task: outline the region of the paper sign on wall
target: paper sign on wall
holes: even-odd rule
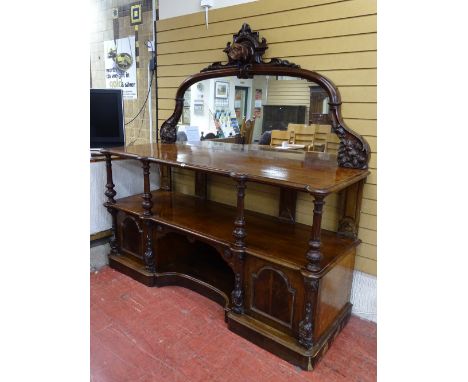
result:
[[[121,89],[123,90],[124,99],[137,99],[137,86],[136,71],[135,48],[135,36],[129,36],[121,39],[104,41],[105,72],[106,88]]]
[[[200,135],[199,128],[196,126],[188,126],[185,131],[187,136],[187,140],[190,142],[191,141],[200,141]]]

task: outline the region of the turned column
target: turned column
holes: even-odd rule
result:
[[[155,272],[155,261],[152,246],[152,221],[148,218],[152,216],[152,209],[151,211],[153,205],[151,192],[150,187],[150,162],[147,160],[142,160],[142,164],[144,180],[144,190],[142,198],[143,215],[142,219],[144,222],[146,227],[145,248],[145,252],[143,257],[145,264],[145,268],[150,272]]]
[[[144,179],[144,192],[142,197],[143,201],[142,203],[143,211],[143,216],[148,217],[152,215],[152,213],[151,209],[153,205],[151,192],[150,191],[150,177],[149,179],[150,171],[150,164],[148,160],[142,160],[142,164]]]
[[[112,171],[111,154],[105,153],[106,169],[106,177],[107,175],[106,183],[106,187],[105,196],[107,197],[107,201],[103,204],[111,215],[112,219],[112,225],[111,230],[112,234],[109,242],[111,255],[117,255],[118,253],[117,243],[116,236],[116,224],[117,226],[116,217],[117,211],[112,207],[116,202],[114,198],[117,192],[114,190],[115,184],[114,186],[112,175]]]
[[[322,257],[320,249],[321,245],[321,226],[322,214],[324,202],[324,195],[315,195],[314,198],[313,223],[312,228],[311,237],[308,243],[309,245],[309,249],[306,254],[306,256],[308,263],[306,267],[308,271],[316,272],[321,269],[320,264]]]
[[[245,228],[244,207],[245,188],[246,176],[244,175],[232,175],[237,182],[237,215],[234,224],[235,227],[233,231],[233,235],[235,240],[232,250],[235,255],[234,268],[235,266],[235,287],[231,294],[232,306],[232,310],[236,313],[241,314],[244,312],[243,291],[243,265],[245,254],[245,242],[246,232]]]

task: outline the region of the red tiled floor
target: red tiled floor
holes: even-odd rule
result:
[[[179,287],[149,288],[109,268],[104,268],[100,272],[91,274],[91,382],[98,382],[141,382],[158,381],[165,382],[180,381],[227,382],[324,381],[328,382],[343,381],[376,381],[376,325],[353,316],[313,372],[303,371],[231,332],[227,328],[222,307],[195,292]]]

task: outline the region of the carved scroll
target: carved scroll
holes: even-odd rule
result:
[[[163,123],[160,130],[160,135],[162,143],[172,143],[176,142],[177,136],[177,132],[175,128],[182,112],[184,99],[183,97],[181,98],[176,98],[175,110],[172,116]]]

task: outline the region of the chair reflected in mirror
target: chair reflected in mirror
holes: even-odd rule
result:
[[[293,134],[295,133],[287,130],[271,130],[271,135],[270,146],[275,147],[282,146],[282,143],[285,142],[290,143],[294,143],[294,137]]]
[[[290,148],[295,149],[301,148],[306,151],[325,152],[335,154],[337,153],[339,145],[339,140],[336,135],[331,133],[331,126],[323,124],[313,124],[309,125],[303,124],[289,123],[287,129],[288,130],[271,130],[271,132],[265,132],[260,139],[259,144],[269,145],[274,148],[288,148],[287,142],[290,146]]]
[[[309,151],[313,151],[315,134],[315,129],[313,126],[301,124],[297,124],[289,123],[287,129],[294,138],[292,143],[298,145],[304,145],[304,150]]]

